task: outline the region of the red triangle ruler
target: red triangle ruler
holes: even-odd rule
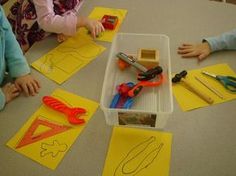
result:
[[[72,127],[56,123],[43,118],[39,118],[39,117],[33,121],[31,125],[28,129],[23,137],[16,147],[17,148],[19,148],[36,142],[46,138],[50,137],[68,130]],[[46,126],[46,127],[50,128],[50,129],[43,132],[39,134],[35,135],[34,134],[34,133],[40,125]]]

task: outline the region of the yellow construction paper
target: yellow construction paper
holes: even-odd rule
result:
[[[220,82],[213,78],[207,76],[201,73],[202,71],[206,71],[213,74],[218,75],[228,75],[236,77],[236,75],[234,71],[226,64],[216,64],[218,65],[209,66],[204,68],[188,71],[186,78],[192,85],[194,85],[200,90],[209,96],[214,100],[213,104],[223,103],[224,102],[232,100],[236,98],[236,93],[233,93],[224,88],[224,87]],[[184,84],[180,83],[176,83],[174,84],[173,85],[173,92],[179,104],[183,111],[187,111],[192,110],[197,108],[209,106],[211,104],[209,104],[200,98],[185,87]],[[222,99],[211,91],[201,83],[195,79],[196,76],[206,81],[212,87],[222,94],[224,98]],[[173,76],[175,75],[174,73]]]
[[[103,172],[103,176],[125,176],[123,175],[132,176],[136,175],[143,176],[168,176],[169,172],[171,151],[172,134],[164,132],[155,131],[147,130],[136,128],[130,128],[114,127],[106,160]]]
[[[47,77],[56,82],[59,84],[63,83],[65,81],[75,73],[86,65],[104,51],[105,49],[102,45],[98,45],[90,39],[88,37],[77,34],[75,37],[69,38],[64,42],[31,64],[32,66]]]
[[[100,34],[101,35],[97,37],[96,40],[101,41],[112,42],[113,38],[115,35],[119,30],[120,26],[122,23],[127,13],[127,10],[123,9],[106,8],[102,7],[95,7],[94,9],[89,16],[89,18],[94,19],[101,20],[104,15],[108,15],[117,16],[119,21],[115,29],[113,30],[107,30]],[[90,34],[89,34],[87,29],[83,28],[81,28],[80,30],[79,28],[79,33],[83,35],[90,36],[90,38],[91,38]]]
[[[16,151],[28,157],[44,166],[45,166],[51,169],[55,169],[63,158],[66,153],[70,148],[76,139],[80,134],[84,128],[88,123],[90,119],[95,112],[98,107],[98,103],[79,96],[73,94],[60,89],[56,89],[52,94],[52,96],[63,102],[69,106],[74,107],[81,107],[86,109],[87,111],[86,115],[80,117],[85,119],[86,123],[81,125],[72,125],[67,121],[67,117],[63,114],[52,109],[43,104],[29,119],[23,126],[15,135],[14,137],[10,139],[6,145]],[[62,125],[70,126],[71,128],[64,132],[55,135],[24,146],[16,149],[17,145],[25,134],[26,131],[28,130],[32,123],[36,118],[41,118],[45,119],[50,122],[55,123]],[[39,127],[40,130],[34,132],[39,134],[39,131],[44,129]]]

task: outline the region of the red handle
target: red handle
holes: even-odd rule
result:
[[[66,116],[67,114],[68,121],[72,124],[80,124],[85,123],[85,120],[83,119],[77,118],[78,114],[82,114],[81,115],[86,113],[86,110],[82,108],[73,108],[69,107],[65,104],[59,100],[51,96],[44,96],[42,100],[44,104],[53,109],[57,111],[65,114]]]
[[[42,100],[43,100],[44,104],[53,109],[60,112],[65,113],[67,112],[68,106],[67,106],[62,102],[55,98],[50,96],[44,96]]]
[[[163,80],[163,75],[161,74],[158,75],[158,80],[153,82],[151,81],[141,81],[137,84],[130,90],[128,91],[128,95],[131,97],[133,97],[139,94],[139,92],[143,89],[141,88],[145,87],[160,86],[158,85],[162,84]]]

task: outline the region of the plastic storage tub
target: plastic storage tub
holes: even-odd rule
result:
[[[101,108],[105,115],[106,123],[110,125],[118,125],[133,126],[145,128],[154,128],[163,129],[167,121],[169,116],[173,110],[173,102],[171,84],[171,74],[170,55],[169,40],[168,36],[160,34],[145,34],[123,33],[118,33],[114,39],[111,47],[107,64],[100,103]],[[122,52],[128,54],[137,55],[139,48],[150,48],[159,50],[160,55],[159,58],[159,65],[163,68],[164,82],[160,86],[156,87],[144,87],[140,93],[134,99],[134,103],[131,109],[123,109],[109,108],[109,107],[114,96],[117,92],[116,88],[119,84],[130,82],[137,83],[137,70],[132,67],[125,70],[120,70],[117,63],[118,58],[116,56],[117,52]]]

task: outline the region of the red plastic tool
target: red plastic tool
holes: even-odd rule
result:
[[[105,29],[114,30],[116,26],[118,23],[118,17],[117,16],[105,15],[103,16],[101,21],[103,26]]]
[[[27,145],[34,143],[52,136],[56,135],[60,133],[62,133],[72,128],[69,126],[58,124],[54,122],[46,120],[46,119],[39,117],[37,117],[32,123],[31,125],[25,133],[23,137],[16,147],[16,148],[20,148]],[[41,134],[35,134],[35,132],[39,127],[40,126],[45,126],[49,128],[51,128],[50,129],[40,133]]]
[[[142,89],[143,87],[147,87],[158,86],[162,84],[163,82],[163,76],[164,75],[160,74],[158,76],[157,74],[157,79],[159,80],[153,81],[141,81],[137,84],[130,90],[128,92],[128,96],[133,97],[139,94],[139,93]]]
[[[74,124],[81,124],[85,123],[85,120],[80,118],[79,117],[83,115],[87,112],[86,109],[77,107],[75,108],[68,107],[68,106],[59,100],[51,96],[44,96],[42,100],[44,104],[53,109],[66,115],[68,115],[67,116],[69,123]]]

